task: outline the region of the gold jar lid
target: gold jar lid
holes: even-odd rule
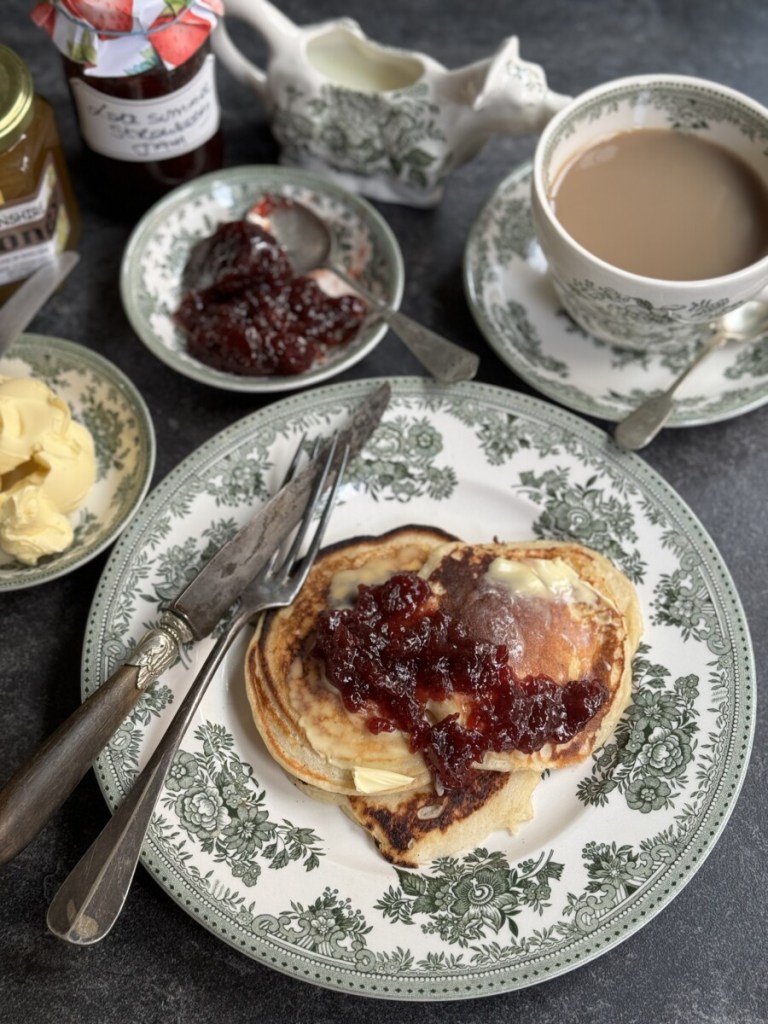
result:
[[[26,64],[15,52],[5,45],[0,44],[0,150],[7,149],[17,141],[28,126],[33,115],[34,86],[31,74]]]

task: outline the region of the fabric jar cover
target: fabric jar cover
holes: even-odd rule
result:
[[[140,74],[162,63],[169,71],[182,65],[206,42],[223,10],[222,0],[44,0],[33,8],[31,15],[34,22],[48,33],[61,53],[75,63],[82,64],[84,74],[95,77],[120,77]]]

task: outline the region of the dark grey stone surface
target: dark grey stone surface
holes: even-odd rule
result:
[[[271,971],[231,949],[189,917],[140,868],[123,915],[109,937],[94,949],[74,949],[48,935],[45,924],[46,907],[59,884],[107,820],[107,808],[90,773],[42,834],[0,874],[0,1021],[16,1024],[172,1024],[220,1021],[373,1021],[393,1012],[399,1021],[565,1022],[590,1020],[629,1024],[759,1024],[768,1020],[768,806],[765,705],[760,699],[757,734],[750,770],[730,821],[710,857],[666,909],[620,946],[567,975],[530,989],[468,1002],[390,1005],[320,989]],[[378,41],[423,50],[452,67],[488,56],[504,35],[519,33],[524,57],[544,64],[553,89],[570,94],[622,74],[661,70],[713,77],[768,103],[768,9],[762,0],[516,0],[390,0],[384,5],[355,0],[283,0],[283,9],[299,23],[349,13]],[[5,0],[0,15],[0,38],[28,59],[40,90],[54,102],[84,216],[81,269],[35,320],[32,329],[93,346],[119,366],[139,385],[153,413],[158,443],[156,482],[208,437],[264,403],[259,397],[228,394],[193,383],[164,366],[132,335],[118,299],[118,268],[131,223],[119,220],[120,196],[107,212],[96,206],[79,163],[77,135],[57,56],[28,18],[31,2]],[[766,499],[768,495],[768,406],[724,424],[665,432],[645,453],[647,460],[688,502],[714,539],[731,570],[751,624],[762,699],[766,684]],[[64,578],[30,590],[0,596],[0,785],[78,703],[80,650],[92,595],[107,555]],[[532,154],[534,138],[494,140],[475,161],[456,173],[438,210],[418,212],[395,206],[379,206],[400,240],[407,270],[404,308],[478,351],[482,358],[480,380],[524,391],[528,389],[486,346],[462,297],[461,266],[465,237],[488,193],[514,165]],[[260,108],[247,92],[220,73],[229,164],[274,162],[276,152]],[[391,335],[349,377],[420,373],[419,367]],[[262,52],[258,39],[245,43],[255,56]]]

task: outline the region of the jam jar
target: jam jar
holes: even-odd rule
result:
[[[74,247],[79,239],[80,229],[79,213],[62,151],[52,108],[47,101],[35,93],[32,76],[25,62],[10,48],[0,44],[0,302],[4,302],[25,278],[64,249]]]
[[[199,175],[223,166],[223,147],[213,53],[210,49],[210,35],[221,9],[220,0],[190,0],[160,5],[154,0],[53,0],[36,5],[32,14],[34,21],[49,32],[63,56],[63,63],[76,111],[93,187],[109,197],[115,209],[145,207],[171,189]]]

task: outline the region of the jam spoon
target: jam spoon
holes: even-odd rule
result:
[[[726,341],[747,341],[754,340],[768,333],[768,301],[752,301],[744,304],[723,317],[715,323],[712,336],[683,371],[663,393],[648,398],[615,427],[614,438],[620,447],[629,450],[637,450],[645,446],[657,435],[672,412],[674,396],[678,388],[691,372],[710,354]]]
[[[478,356],[432,331],[374,297],[343,272],[334,261],[333,237],[326,223],[307,206],[291,198],[269,196],[263,205],[267,211],[262,217],[269,222],[269,229],[283,248],[295,273],[302,275],[312,270],[322,268],[330,271],[362,297],[381,319],[385,321],[436,380],[446,383],[472,379],[476,374],[479,363]]]

